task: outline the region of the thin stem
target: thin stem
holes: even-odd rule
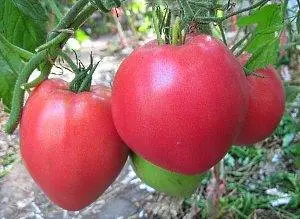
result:
[[[62,41],[64,41],[70,34],[66,32],[63,32],[61,33],[54,38],[42,45],[36,49],[37,52],[47,49],[54,46],[60,45]]]
[[[224,19],[225,20],[235,15],[237,15],[244,12],[249,11],[258,7],[262,6],[268,2],[269,1],[271,0],[263,0],[258,2],[257,3],[250,6],[237,11],[231,13],[225,16]]]
[[[152,14],[153,18],[153,24],[154,28],[157,38],[158,44],[160,45],[164,43],[159,30],[158,19],[155,9],[153,8]]]
[[[89,0],[78,0],[72,7],[65,16],[59,23],[52,33],[49,36],[49,38],[50,40],[56,37],[58,34],[56,31],[60,29],[64,29],[68,28],[73,21],[74,19],[77,15],[89,2]]]
[[[174,45],[178,45],[182,44],[181,39],[182,39],[181,30],[181,21],[179,17],[176,17],[172,30],[172,43],[170,44]]]
[[[74,30],[78,29],[91,15],[98,9],[96,7],[92,5],[88,5],[83,11],[79,13],[75,20],[70,24],[70,28],[73,28]],[[46,68],[41,71],[43,71],[43,75],[49,75],[51,69]],[[60,46],[61,48],[67,41],[68,40],[68,36],[70,36],[71,35],[67,35],[65,39],[62,42]],[[54,57],[54,62],[56,58],[57,57]],[[49,61],[46,63],[51,64]]]
[[[25,84],[28,80],[31,74],[43,61],[47,60],[47,50],[42,50],[44,51],[39,52],[33,56],[25,66],[21,73],[20,73],[18,78],[16,82],[13,96],[11,113],[8,121],[5,126],[5,131],[8,133],[12,133],[16,128],[19,122],[24,101],[24,96],[25,90],[20,87]],[[76,17],[77,13],[84,7],[88,0],[79,0],[70,10],[70,11],[63,20],[55,29],[62,29],[69,28],[69,25],[75,29],[79,28],[86,20],[96,9],[95,7],[90,5],[87,7]],[[44,65],[41,73],[42,77],[38,80],[47,78],[50,73],[52,66],[51,62],[47,61]],[[50,35],[50,39],[52,39],[58,35],[55,31]],[[62,42],[60,46],[66,43],[68,36],[63,42]],[[58,48],[53,48],[54,51]],[[74,21],[74,16],[76,18]]]
[[[78,68],[77,67],[77,66],[67,54],[62,51],[59,52],[59,56],[61,56],[68,64],[71,68],[73,72],[76,72]]]
[[[247,41],[248,37],[253,33],[249,32],[245,35],[245,36],[234,45],[233,46],[231,49],[232,54],[234,52],[235,52],[236,49],[245,42],[246,39]]]
[[[300,11],[300,0],[297,0],[297,3]]]
[[[200,18],[201,21],[206,22],[218,22],[216,23],[222,22],[235,15],[241,14],[242,13],[256,8],[262,6],[271,0],[263,0],[255,4],[252,4],[254,5],[242,9],[231,13],[226,15],[223,17],[204,17]]]
[[[26,83],[29,78],[31,74],[39,65],[42,61],[46,59],[47,55],[47,51],[43,51],[41,52],[36,54],[25,66],[21,73],[20,73],[15,85],[15,87],[12,100],[12,107],[9,119],[5,126],[5,130],[7,133],[11,133],[14,131],[18,124],[21,114],[21,109],[23,105],[24,100],[24,96],[25,90],[20,87],[22,84]]]
[[[39,76],[35,79],[30,82],[23,84],[19,87],[21,87],[21,89],[27,90],[31,88],[35,87],[42,83],[43,81],[47,79],[49,74],[47,72],[49,71],[50,72],[52,68],[52,64],[46,63],[41,72]]]
[[[92,69],[90,72],[83,81],[78,90],[78,92],[90,91],[91,84],[92,80],[92,77],[96,69],[100,62],[100,60]]]
[[[85,9],[80,12],[74,21],[70,24],[70,28],[73,28],[75,30],[79,28],[96,10],[97,12],[97,8],[96,7],[92,5],[88,5]]]
[[[225,32],[223,26],[223,24],[222,23],[218,23],[218,26],[220,30],[222,37],[223,42],[227,47],[227,42]]]
[[[20,57],[26,61],[31,60],[29,59],[33,57],[33,53],[30,52],[26,50],[14,45],[7,40],[1,33],[0,36],[0,42],[2,43],[14,52],[18,54]]]
[[[170,10],[169,9],[166,13],[168,14],[166,19],[164,32],[165,36],[165,40],[166,44],[170,44],[171,39],[169,38],[171,38],[170,33],[171,25],[171,21],[172,15]]]

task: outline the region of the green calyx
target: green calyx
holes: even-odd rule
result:
[[[92,54],[91,52],[90,59],[90,64],[86,69],[84,66],[81,61],[80,62],[77,58],[78,68],[74,69],[75,64],[74,64],[72,60],[68,59],[65,59],[66,62],[70,65],[73,70],[75,74],[75,77],[71,82],[69,86],[69,90],[70,90],[73,92],[78,93],[88,91],[90,91],[90,89],[92,81],[92,77],[96,69],[100,62],[99,62],[95,65],[93,65],[93,59]]]

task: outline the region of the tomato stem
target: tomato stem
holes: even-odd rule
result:
[[[93,65],[93,57],[91,52],[90,57],[90,65],[86,69],[79,61],[79,65],[80,66],[76,67],[75,72],[76,73],[75,77],[71,82],[69,86],[69,90],[76,93],[87,91],[89,91],[91,86],[92,81],[92,77],[96,69],[100,62],[100,61],[95,65]]]
[[[19,76],[16,82],[12,100],[12,107],[9,119],[5,126],[5,132],[10,133],[14,131],[18,124],[21,116],[21,109],[23,105],[24,99],[25,90],[20,88],[22,87],[20,86],[27,82],[31,74],[47,56],[47,52],[45,51],[41,51],[43,52],[38,53],[32,58],[30,60],[25,66],[19,75]]]
[[[154,7],[153,6],[152,12],[153,20],[153,24],[154,28],[157,38],[158,44],[160,45],[164,44],[164,42],[161,36],[161,35],[158,22],[159,22],[159,21],[158,17],[156,13],[157,13]]]
[[[50,40],[54,38],[59,34],[58,30],[62,29],[66,29],[67,28],[71,25],[74,20],[74,19],[78,14],[78,13],[82,11],[82,10],[89,2],[89,0],[78,0],[67,13],[64,17],[59,23],[57,26],[48,37]]]
[[[37,52],[47,49],[54,46],[55,46],[59,45],[71,34],[67,32],[63,32],[61,33],[54,38],[49,41],[46,43],[42,45],[36,49]]]
[[[12,106],[10,116],[4,128],[6,133],[12,133],[16,128],[19,122],[21,115],[21,110],[23,106],[25,90],[21,88],[22,84],[24,87],[33,71],[43,62],[47,59],[48,50],[43,50],[43,51],[36,53],[29,61],[25,66],[19,75],[15,85],[12,101]],[[86,20],[96,9],[93,5],[88,5],[80,14],[79,12],[85,7],[89,0],[78,0],[73,6],[67,14],[63,19],[57,26],[55,30],[70,28],[78,29]],[[55,59],[52,61],[46,61],[44,64],[44,68],[42,69],[40,77],[31,84],[27,85],[30,87],[34,83],[36,85],[40,83],[47,78],[50,73],[53,63]],[[48,37],[50,40],[56,37],[59,33],[54,31]],[[61,44],[60,47],[66,42],[68,37],[66,37]],[[53,48],[54,50],[57,48]]]
[[[42,68],[40,75],[38,77],[32,81],[21,85],[21,89],[27,90],[29,89],[37,86],[41,83],[46,79],[47,79],[48,75],[48,74],[44,72],[51,71],[52,67],[53,66],[46,63]]]
[[[181,45],[182,43],[181,25],[181,21],[179,17],[176,17],[172,30],[172,45]]]
[[[218,24],[219,30],[220,30],[223,42],[227,47],[227,42],[226,37],[223,26],[223,23],[221,22],[219,23]]]

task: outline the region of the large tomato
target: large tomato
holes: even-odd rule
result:
[[[267,68],[257,70],[256,74],[252,74],[247,77],[249,86],[249,92],[250,98],[248,111],[244,125],[240,134],[235,141],[235,145],[247,145],[259,142],[260,141],[271,135],[279,123],[283,115],[285,107],[285,95],[283,86],[281,81],[276,71],[272,66],[265,67]]]
[[[67,89],[67,84],[61,80],[47,80],[34,90],[28,100],[24,108],[20,128],[20,136],[21,152],[23,160],[32,177],[54,203],[68,210],[78,210],[84,208],[98,198],[114,180],[118,175],[126,160],[128,155],[128,150],[118,135],[114,127],[112,119],[110,98],[112,93],[109,88],[99,86],[93,87],[91,92],[85,92],[76,94]]]
[[[112,109],[114,122],[118,132],[122,138],[132,150],[151,162],[168,170],[188,175],[197,174],[205,171],[214,165],[225,155],[239,131],[245,117],[248,101],[248,95],[246,87],[246,79],[241,66],[225,45],[208,35],[200,35],[187,38],[183,46],[159,45],[154,41],[135,51],[123,61],[118,71],[114,82],[112,100]]]

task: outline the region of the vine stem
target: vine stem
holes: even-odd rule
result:
[[[56,32],[61,29],[65,29],[68,28],[73,21],[74,19],[78,14],[89,2],[89,0],[80,0],[76,2],[64,17],[59,23],[55,29],[52,32],[49,36],[49,38],[50,40],[54,38],[60,33]]]
[[[184,42],[182,42],[181,25],[181,21],[179,17],[176,17],[176,19],[172,28],[172,43],[170,44],[175,45],[180,45]]]
[[[159,28],[158,20],[159,20],[157,16],[155,8],[153,6],[152,10],[153,22],[154,29],[157,37],[158,44],[161,45],[164,43],[164,42],[161,36]]]
[[[20,87],[24,86],[27,82],[31,74],[43,61],[47,60],[48,54],[48,50],[44,50],[37,53],[31,58],[22,71],[18,77],[16,82],[12,100],[12,107],[9,119],[5,126],[5,131],[10,134],[15,130],[20,120],[22,107],[23,107],[25,90]],[[56,30],[62,29],[66,29],[70,27],[76,29],[80,27],[92,13],[97,10],[93,5],[89,5],[83,10],[82,10],[88,2],[88,0],[78,0],[73,6],[56,28]],[[39,77],[30,86],[38,84],[48,77],[52,67],[52,62],[47,61],[44,66]],[[52,32],[49,37],[50,40],[56,37],[60,33]],[[63,41],[60,46],[62,46],[68,40],[68,35]],[[53,48],[55,50],[59,48]]]
[[[14,131],[18,124],[18,122],[21,116],[21,109],[23,105],[25,90],[21,89],[21,85],[25,83],[29,78],[31,74],[47,56],[47,52],[45,51],[41,51],[43,52],[38,53],[32,58],[30,60],[25,66],[21,73],[20,73],[15,85],[15,87],[12,100],[12,108],[9,119],[4,128],[6,133],[11,133]]]
[[[241,14],[241,13],[252,10],[253,9],[257,8],[264,5],[265,4],[271,0],[263,0],[258,2],[257,3],[250,6],[236,11],[228,14],[223,17],[205,17],[199,18],[204,22],[215,22],[219,23],[222,22],[235,15]]]
[[[221,22],[217,24],[219,25],[218,26],[220,30],[223,42],[227,47],[227,42],[225,33],[222,22]]]

